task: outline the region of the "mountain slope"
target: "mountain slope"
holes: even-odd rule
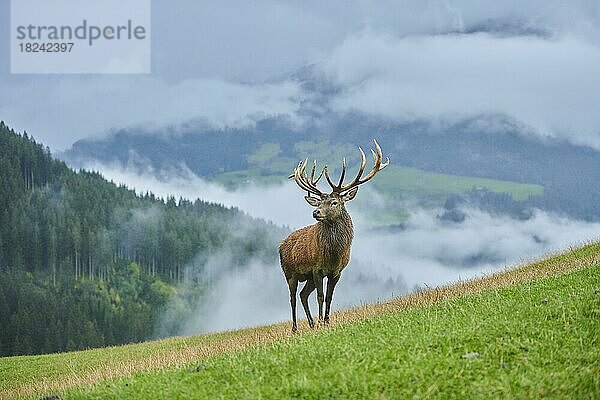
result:
[[[332,115],[318,116],[299,129],[284,118],[270,118],[259,120],[254,127],[217,131],[192,123],[183,129],[161,132],[146,132],[142,130],[123,130],[105,139],[77,141],[62,157],[77,166],[96,159],[103,163],[116,162],[145,170],[149,165],[156,170],[178,168],[183,164],[198,175],[211,179],[223,173],[256,169],[255,175],[269,175],[286,176],[299,160],[308,157],[333,163],[344,156],[350,161],[357,162],[356,144],[368,148],[375,136],[395,166],[415,168],[432,172],[540,185],[544,187],[544,195],[530,199],[528,205],[567,214],[577,218],[596,221],[600,219],[600,205],[596,200],[600,195],[600,186],[594,183],[600,181],[600,153],[592,149],[549,138],[541,139],[516,122],[505,117],[491,115],[444,124],[427,121],[400,123],[362,115]],[[271,151],[270,158],[265,152],[265,147]],[[175,135],[178,140],[170,140]]]
[[[589,269],[558,278],[554,278],[436,305],[427,309],[382,317],[334,329],[305,339],[252,348],[233,355],[216,357],[183,369],[161,373],[153,373],[117,380],[94,388],[69,391],[68,396],[77,399],[99,398],[114,399],[144,399],[156,393],[171,399],[240,398],[300,398],[311,399],[334,398],[354,399],[375,398],[522,398],[594,398],[600,394],[597,331],[600,327],[597,314],[588,310],[600,303],[593,291],[600,282],[600,275]],[[507,317],[512,312],[521,318]],[[550,297],[544,305],[542,296]]]
[[[470,281],[417,293],[387,302],[334,313],[331,328],[312,331],[304,324],[300,335],[290,336],[288,323],[189,338],[180,338],[107,349],[43,356],[0,359],[0,398],[60,393],[69,398],[145,398],[157,396],[193,398],[226,397],[246,398],[298,396],[312,398],[318,395],[374,397],[379,392],[393,397],[431,394],[442,398],[463,397],[468,393],[476,397],[507,396],[525,398],[578,393],[576,397],[591,398],[600,391],[597,337],[600,275],[600,243],[595,243],[521,267]],[[461,356],[477,351],[480,357],[466,358]],[[88,386],[103,379],[114,379],[95,386]],[[157,370],[132,376],[135,371]],[[63,388],[78,387],[65,393]]]

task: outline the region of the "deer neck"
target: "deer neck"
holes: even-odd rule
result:
[[[351,245],[353,237],[353,224],[350,216],[345,210],[341,217],[334,221],[322,221],[317,223],[319,240],[323,250],[323,254],[328,263],[336,264],[338,262],[342,259],[347,249],[349,249]]]

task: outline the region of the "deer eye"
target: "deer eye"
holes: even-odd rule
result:
[[[337,206],[338,204],[338,202],[336,201],[334,201],[332,202],[331,203],[332,206]]]

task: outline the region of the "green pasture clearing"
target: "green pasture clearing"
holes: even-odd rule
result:
[[[520,183],[508,181],[435,173],[413,168],[402,168],[390,166],[373,180],[372,184],[379,191],[389,196],[395,196],[407,194],[419,197],[436,197],[466,192],[478,188],[484,188],[497,193],[507,193],[515,200],[524,200],[531,196],[539,196],[544,194],[542,185]]]
[[[484,188],[497,193],[507,193],[515,200],[525,200],[530,196],[541,196],[544,192],[542,185],[520,183],[508,181],[435,173],[413,168],[406,168],[390,165],[386,170],[376,176],[370,184],[386,197],[395,199],[408,196],[428,200],[444,201],[448,195],[462,193],[479,188]],[[276,174],[270,167],[253,167],[248,169],[223,173],[215,176],[213,180],[229,189],[234,189],[250,185],[272,185],[284,183],[292,168],[286,169],[284,165],[278,165]],[[352,171],[348,171],[348,176],[352,176]]]

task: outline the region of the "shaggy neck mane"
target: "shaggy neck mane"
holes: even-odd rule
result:
[[[317,223],[319,240],[323,250],[323,254],[326,260],[334,263],[341,259],[346,249],[350,247],[353,237],[353,224],[350,216],[345,209],[342,215],[339,219],[332,221],[322,221]]]

